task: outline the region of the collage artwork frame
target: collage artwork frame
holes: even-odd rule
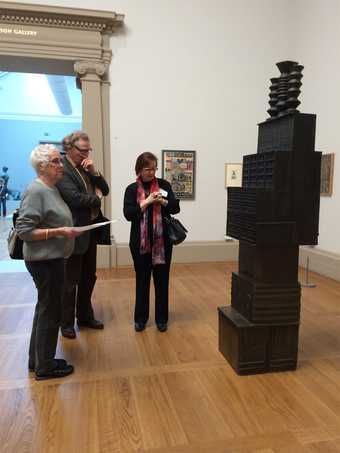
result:
[[[190,150],[162,150],[162,178],[168,181],[171,185],[176,198],[183,200],[195,200],[196,159],[196,151]]]

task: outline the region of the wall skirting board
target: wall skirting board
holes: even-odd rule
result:
[[[217,241],[195,242],[186,241],[186,242],[173,248],[173,256],[172,263],[188,263],[230,261],[238,261],[238,241]],[[116,245],[115,258],[110,258],[113,266],[114,260],[115,259],[117,267],[118,266],[132,265],[132,261],[128,244],[124,243],[120,243]]]
[[[173,254],[173,263],[221,262],[226,261],[238,261],[238,241],[216,241],[194,242],[187,241],[178,246],[174,247]],[[340,282],[340,255],[329,252],[313,247],[304,246],[300,247],[299,260],[300,266],[306,268],[307,256],[309,259],[309,270],[334,279]],[[98,246],[98,268],[104,268],[126,266],[132,265],[132,261],[128,243],[115,243],[111,247],[103,246]]]
[[[320,274],[327,277],[340,281],[340,255],[331,252],[325,251],[316,247],[311,247],[306,246],[300,247],[299,260],[299,265],[305,268],[307,261],[307,257],[309,257],[309,270]]]

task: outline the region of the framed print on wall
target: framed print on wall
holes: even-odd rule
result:
[[[241,187],[242,185],[242,164],[238,163],[233,163],[227,164],[226,162],[225,167],[225,187]]]
[[[195,151],[173,150],[162,150],[162,177],[170,183],[177,199],[195,199]]]
[[[329,154],[323,154],[321,160],[321,167],[320,190],[320,196],[332,196],[333,186],[334,161],[334,152]]]

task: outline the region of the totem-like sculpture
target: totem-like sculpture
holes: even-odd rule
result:
[[[243,156],[242,188],[228,188],[227,235],[239,239],[239,271],[232,274],[231,306],[218,308],[219,320],[219,349],[239,375],[296,369],[297,363],[301,289],[298,280],[298,265],[299,245],[317,245],[319,213],[321,152],[314,152],[316,115],[299,113],[296,109],[300,103],[299,98],[303,66],[293,61],[285,61],[277,64],[281,73],[280,77],[271,79],[269,118],[259,125],[257,154]]]

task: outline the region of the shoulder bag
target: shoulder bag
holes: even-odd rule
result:
[[[166,217],[165,218],[165,222],[167,226],[167,229],[170,242],[174,245],[177,245],[181,243],[185,240],[188,231],[179,220],[174,217],[170,216]]]
[[[23,242],[19,237],[15,228],[16,227],[12,227],[10,231],[7,239],[9,256],[13,259],[23,259]]]
[[[23,242],[19,237],[17,231],[15,227],[16,220],[19,214],[19,210],[17,208],[13,213],[13,226],[10,231],[7,240],[9,256],[13,259],[23,259]]]

